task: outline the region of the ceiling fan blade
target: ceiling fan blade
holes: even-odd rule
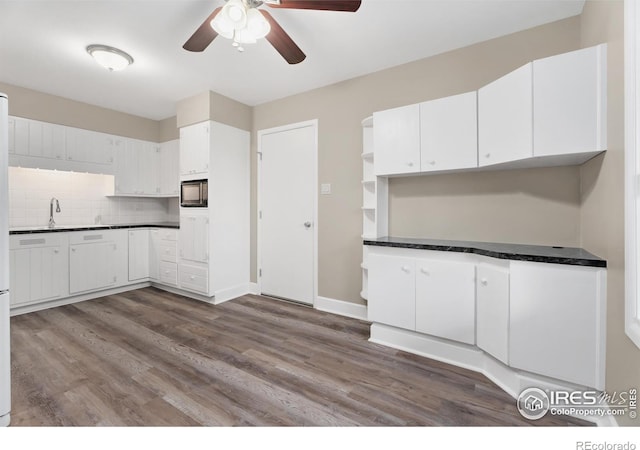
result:
[[[298,9],[325,10],[333,11],[356,12],[361,5],[361,0],[280,0],[279,3],[266,3],[271,7],[277,8]]]
[[[184,49],[193,52],[203,52],[208,46],[219,34],[211,27],[210,23],[217,14],[222,8],[218,6],[188,40],[183,46]]]
[[[307,57],[284,30],[267,11],[259,10],[270,24],[271,26],[271,31],[267,34],[266,38],[272,45],[282,56],[289,64],[297,64],[303,61]]]

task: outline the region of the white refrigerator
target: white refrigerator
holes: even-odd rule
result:
[[[11,394],[10,371],[10,335],[9,328],[10,324],[9,315],[9,262],[8,197],[8,102],[6,94],[0,93],[0,426],[8,426],[10,419]]]

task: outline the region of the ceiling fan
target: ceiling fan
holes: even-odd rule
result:
[[[184,49],[193,52],[202,52],[219,35],[229,39],[233,39],[233,45],[240,51],[244,51],[244,44],[254,43],[258,39],[265,37],[289,64],[297,64],[303,61],[306,56],[293,40],[275,20],[268,11],[258,8],[264,4],[273,8],[302,9],[353,12],[357,11],[361,4],[361,0],[225,0],[226,4],[214,10],[183,46]]]

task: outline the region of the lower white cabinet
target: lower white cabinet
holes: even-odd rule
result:
[[[495,263],[479,263],[476,269],[477,276],[476,291],[476,312],[477,316],[476,329],[476,340],[477,346],[505,364],[509,364],[508,349],[509,317],[509,263],[505,262],[499,265]]]
[[[457,261],[445,261],[434,258],[418,258],[416,262],[416,285],[415,329],[419,332],[470,344],[475,344],[475,267],[473,263]]]
[[[169,229],[153,229],[150,231],[149,264],[149,277],[152,281],[173,286],[177,286],[178,282],[177,257],[177,230]]]
[[[370,321],[428,334],[442,338],[473,344],[475,340],[475,267],[472,263],[420,257],[415,256],[428,252],[403,250],[411,255],[406,257],[390,254],[394,249],[376,249],[369,252],[369,282],[368,317]]]
[[[100,233],[84,234],[85,242],[69,245],[70,293],[73,294],[109,288],[115,286],[117,282],[117,257],[118,245],[111,239],[111,236]]]
[[[179,242],[180,248],[180,259],[198,262],[207,262],[209,257],[208,253],[209,243],[208,245],[209,227],[209,218],[205,215],[194,215],[181,214],[180,221],[180,238]]]
[[[415,316],[415,258],[373,254],[369,254],[369,282],[368,317],[370,321],[382,323],[406,329],[415,330],[416,321]]]
[[[10,269],[11,307],[15,306],[51,300],[66,296],[68,288],[68,242],[65,236],[61,236],[56,233],[51,234],[25,235],[11,236],[10,243]]]
[[[128,231],[128,277],[129,281],[135,281],[145,279],[150,277],[150,235],[148,229],[137,229]]]
[[[509,360],[511,366],[521,369],[587,386],[604,389],[605,321],[606,274],[604,269],[550,264],[540,264],[524,262],[512,262],[510,266],[511,287],[510,298]]]

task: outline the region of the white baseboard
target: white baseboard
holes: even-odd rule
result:
[[[260,293],[258,283],[250,282],[249,285],[249,293],[255,295],[259,295]]]
[[[232,287],[221,290],[216,291],[213,299],[213,303],[217,305],[225,302],[242,296],[250,293],[250,283],[244,283]]]
[[[10,414],[7,414],[3,416],[0,416],[0,427],[8,427],[10,423]]]
[[[318,296],[313,306],[316,309],[326,312],[357,319],[367,321],[367,308],[365,305],[361,305],[350,302]]]
[[[481,373],[512,397],[516,399],[523,390],[529,387],[537,387],[544,390],[577,390],[592,389],[512,368],[504,364],[486,353],[477,347],[434,337],[377,323],[371,324],[370,341],[446,363]],[[618,426],[614,416],[574,416],[578,418],[594,422],[597,426]]]
[[[61,299],[42,302],[34,304],[16,306],[11,308],[10,315],[13,316],[34,312],[51,308],[80,302],[97,298],[121,293],[137,289],[148,287],[152,285],[149,281],[122,286],[115,288],[67,297]]]

